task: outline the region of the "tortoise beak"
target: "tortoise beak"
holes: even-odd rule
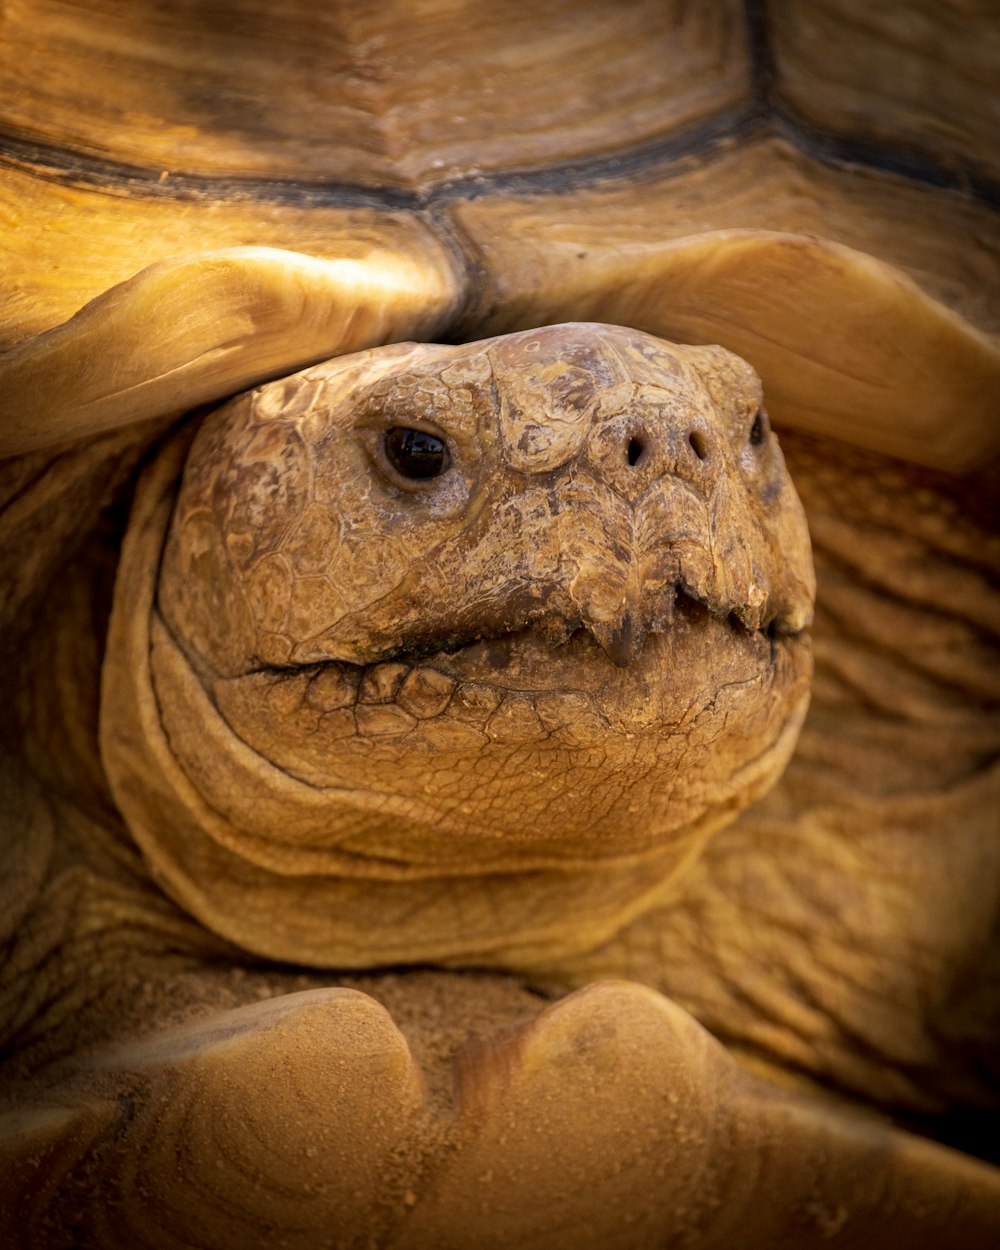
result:
[[[625,578],[617,580],[617,594],[608,590],[616,584],[608,575],[607,567],[603,567],[604,579],[578,577],[569,592],[580,615],[580,623],[617,667],[627,668],[638,660],[648,633],[665,630],[673,621],[675,589],[672,583],[664,591],[663,580],[650,578],[634,563],[627,569]]]
[[[626,668],[638,658],[645,635],[645,631],[636,631],[634,618],[631,612],[625,612],[618,624],[608,629],[592,629],[593,635],[616,666]]]

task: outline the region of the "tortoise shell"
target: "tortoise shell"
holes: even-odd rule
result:
[[[22,4],[5,16],[1,37],[6,79],[4,207],[18,240],[7,256],[2,346],[22,349],[4,362],[8,452],[200,403],[336,353],[396,338],[479,337],[566,319],[620,322],[682,341],[723,342],[759,369],[777,420],[951,472],[979,468],[997,452],[990,404],[997,377],[995,312],[986,294],[997,282],[994,174],[996,22],[978,6],[899,5],[860,26],[850,3],[813,4],[800,11],[730,4],[696,15],[680,4],[508,6],[500,16],[476,4],[367,12],[345,4],[319,19],[308,5],[284,4],[279,17],[239,3],[205,16],[195,3],[109,21],[103,11]],[[59,371],[100,358],[102,341],[115,341],[116,375],[77,376],[72,404],[57,402]],[[25,344],[141,269],[166,262],[49,337]],[[294,250],[304,257],[275,256],[243,248]],[[186,259],[219,248],[231,255]]]

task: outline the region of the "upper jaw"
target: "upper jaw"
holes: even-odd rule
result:
[[[452,655],[478,645],[531,635],[553,648],[563,647],[573,638],[586,634],[613,665],[624,670],[638,663],[649,636],[667,634],[679,619],[696,628],[708,618],[727,624],[735,634],[771,638],[796,636],[808,628],[808,619],[797,621],[790,615],[766,612],[764,604],[732,604],[715,600],[682,579],[643,595],[625,596],[614,612],[597,601],[581,601],[556,592],[509,596],[501,611],[489,611],[474,619],[466,618],[448,627],[410,630],[381,645],[352,647],[350,655],[333,646],[326,655],[315,655],[287,665],[291,668],[305,668],[323,662],[345,663],[365,667],[391,661],[417,661],[436,656]]]

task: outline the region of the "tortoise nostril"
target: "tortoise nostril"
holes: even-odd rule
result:
[[[641,438],[637,437],[632,437],[628,444],[627,451],[627,459],[629,466],[634,467],[641,459],[645,451],[645,444]]]
[[[689,435],[689,442],[692,449],[699,460],[704,462],[708,457],[708,448],[706,440],[703,434],[697,430],[692,430]]]

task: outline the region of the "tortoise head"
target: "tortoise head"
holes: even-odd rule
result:
[[[759,380],[748,365],[720,347],[676,347],[631,329],[566,324],[461,346],[403,344],[340,358],[239,397],[207,417],[190,447],[173,511],[161,510],[159,582],[150,589],[150,681],[170,762],[199,800],[188,807],[202,846],[220,845],[302,896],[303,877],[443,887],[441,877],[468,882],[497,875],[544,878],[644,862],[658,882],[689,859],[702,840],[773,784],[790,755],[807,702],[813,579],[805,520],[765,413]],[[133,572],[158,556],[126,552],[118,598],[134,614]],[[202,874],[197,909],[211,926],[246,942],[209,897]],[[130,793],[111,732],[105,750],[128,818]],[[162,867],[165,836],[134,819],[150,860]],[[188,882],[198,877],[189,848],[166,853]],[[350,961],[328,937],[317,962]],[[440,957],[411,932],[407,948],[418,958]]]

